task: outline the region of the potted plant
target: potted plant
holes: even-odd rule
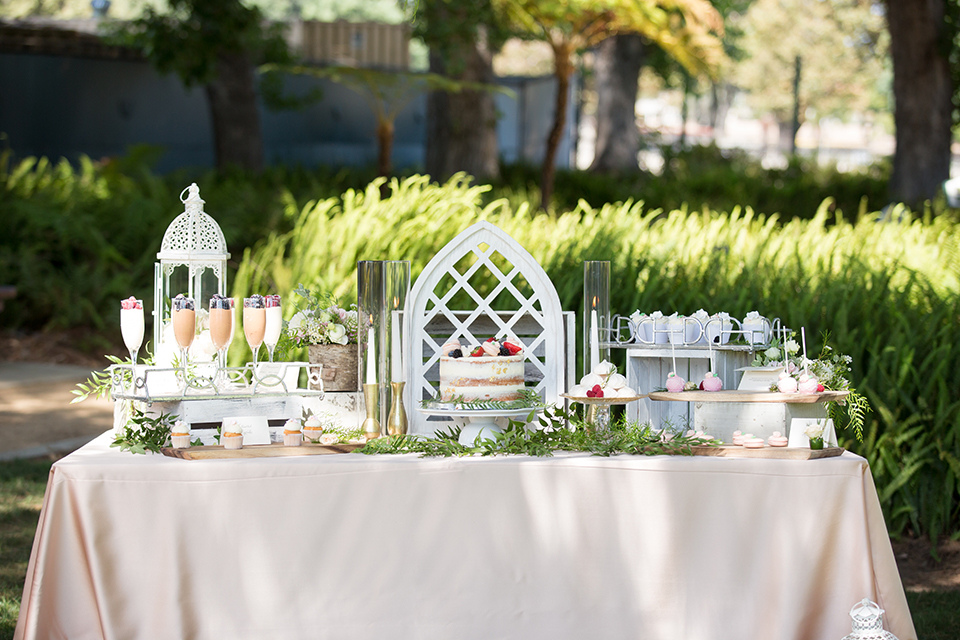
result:
[[[323,363],[321,374],[325,391],[358,391],[357,312],[354,304],[349,310],[340,307],[335,297],[328,293],[314,293],[299,283],[295,292],[300,298],[296,313],[284,326],[283,339],[290,342],[286,345],[289,349],[307,347],[309,362],[313,364]]]

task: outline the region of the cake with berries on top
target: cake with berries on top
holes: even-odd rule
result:
[[[508,401],[520,399],[524,383],[524,355],[519,340],[506,339],[501,343],[491,338],[478,347],[465,348],[456,340],[449,341],[443,346],[440,361],[440,392],[442,401],[451,402],[456,400],[471,401],[477,400]]]

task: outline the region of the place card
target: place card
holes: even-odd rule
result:
[[[266,444],[271,444],[268,422],[266,417],[262,416],[227,416],[222,420],[235,420],[242,430],[243,440],[243,445]]]

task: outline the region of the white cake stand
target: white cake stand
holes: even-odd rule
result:
[[[463,445],[468,446],[473,444],[477,436],[493,439],[497,433],[502,433],[502,429],[496,422],[496,418],[503,417],[509,418],[524,417],[543,410],[540,408],[494,409],[484,410],[458,409],[454,404],[449,407],[418,408],[425,416],[438,416],[454,418],[467,418],[467,423],[461,430],[458,441]]]

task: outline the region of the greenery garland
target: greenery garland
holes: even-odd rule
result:
[[[461,395],[447,401],[441,400],[439,396],[425,399],[421,401],[421,407],[428,409],[475,410],[503,410],[526,409],[541,409],[547,407],[537,392],[529,388],[525,388],[518,391],[521,397],[515,400],[509,401],[483,400],[476,399],[472,400],[466,400]]]
[[[477,437],[471,445],[459,444],[460,428],[436,431],[433,438],[415,435],[402,435],[379,438],[369,442],[356,452],[367,454],[396,454],[417,453],[424,457],[519,455],[550,457],[556,451],[588,452],[594,455],[607,456],[622,454],[645,455],[692,455],[694,446],[717,446],[718,442],[705,442],[695,437],[671,434],[655,429],[649,424],[628,423],[624,418],[612,421],[607,430],[595,430],[578,416],[567,412],[561,408],[547,408],[537,420],[539,429],[529,431],[523,422],[511,420],[506,428],[492,438]]]

